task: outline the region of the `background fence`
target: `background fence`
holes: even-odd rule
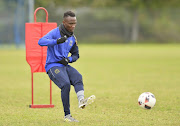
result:
[[[122,7],[98,7],[94,8],[90,7],[77,7],[75,8],[71,7],[55,6],[55,2],[50,2],[48,6],[45,7],[49,13],[49,22],[57,22],[59,25],[62,21],[63,13],[68,10],[72,10],[75,11],[78,21],[75,33],[80,43],[127,43],[134,42],[138,43],[142,42],[165,43],[169,42],[174,43],[180,43],[180,22],[180,8],[157,8],[152,10],[147,8],[143,8],[136,10],[121,6]],[[25,22],[32,22],[32,16],[34,11],[39,4],[35,1],[35,7],[31,5],[32,3],[27,0],[0,0],[0,18],[1,16],[0,25],[0,45],[5,44],[16,44],[16,46],[24,45],[25,33]],[[44,22],[45,20],[45,14],[42,10],[37,13],[37,21]],[[33,11],[31,7],[34,7]]]

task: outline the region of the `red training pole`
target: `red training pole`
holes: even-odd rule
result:
[[[50,104],[52,104],[52,81],[50,79]]]
[[[32,106],[33,104],[33,72],[31,72],[31,76],[32,88]]]

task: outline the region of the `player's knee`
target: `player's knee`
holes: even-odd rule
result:
[[[70,83],[66,82],[66,84],[65,82],[62,88],[63,90],[70,91],[70,87],[71,87]]]

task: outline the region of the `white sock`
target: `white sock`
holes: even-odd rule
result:
[[[83,99],[84,99],[84,90],[81,90],[77,92],[77,96],[78,100],[79,101]]]

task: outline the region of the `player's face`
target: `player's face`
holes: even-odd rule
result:
[[[72,17],[68,16],[69,17],[65,17],[63,21],[64,26],[69,32],[73,32],[75,28],[77,22],[76,17]]]

